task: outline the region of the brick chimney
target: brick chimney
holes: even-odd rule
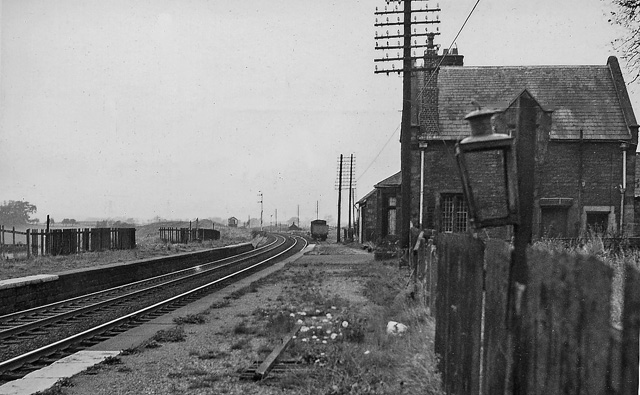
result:
[[[444,50],[442,55],[438,55],[438,46],[434,44],[435,33],[432,33],[427,36],[427,49],[424,56],[424,67],[430,69],[424,72],[424,80],[422,84],[423,88],[420,103],[419,121],[420,127],[420,135],[437,135],[439,132],[438,116],[439,112],[438,103],[438,76],[439,70],[437,66],[443,67],[448,66],[463,66],[463,60],[464,56],[458,54],[457,48],[452,49],[451,52]]]

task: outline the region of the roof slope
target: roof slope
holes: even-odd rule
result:
[[[552,118],[551,139],[578,140],[582,129],[585,139],[606,140],[625,140],[631,138],[618,97],[609,66],[595,66],[551,66],[441,67],[438,77],[439,124],[439,134],[431,133],[424,137],[431,139],[456,139],[470,134],[468,123],[462,118],[476,108],[470,103],[474,100],[484,107],[500,105],[505,106],[526,88],[545,109],[553,111]]]
[[[375,183],[375,188],[394,187],[400,186],[401,184],[401,172],[399,172],[383,180],[376,184]]]

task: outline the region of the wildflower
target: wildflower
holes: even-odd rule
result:
[[[306,312],[302,311],[304,312],[298,312],[298,314],[302,316],[306,316]]]
[[[331,337],[332,340],[335,340],[336,339],[338,335],[336,333],[332,333],[330,337]]]
[[[326,319],[322,319],[322,322],[326,323],[329,321]]]
[[[302,323],[303,325],[303,321],[300,319],[298,319],[296,323],[301,325]]]
[[[347,328],[349,325],[349,324],[347,321],[343,321],[341,325],[342,325],[343,328]]]
[[[331,318],[332,320],[332,315],[329,313],[327,313],[326,316],[326,318],[330,320]]]
[[[309,331],[310,329],[310,328],[306,326],[302,326],[300,329],[300,332],[304,332],[302,333]]]
[[[367,355],[371,352],[368,350],[363,353],[366,355]]]
[[[315,312],[316,314],[320,314],[322,312],[318,309],[316,309]]]
[[[333,310],[336,310],[337,308],[335,306],[331,306],[332,311]]]
[[[309,340],[307,338],[303,338],[302,340],[303,342],[307,342]]]
[[[317,337],[318,336],[314,335],[310,338],[315,339],[317,339]]]
[[[327,329],[326,332],[327,334],[331,334],[332,332],[332,330],[331,329]]]
[[[327,344],[327,341],[326,340],[322,340],[323,345],[324,344]]]
[[[315,328],[319,329],[322,329],[322,326],[318,326]]]
[[[290,313],[291,318],[292,317],[295,317],[295,314],[294,313]]]

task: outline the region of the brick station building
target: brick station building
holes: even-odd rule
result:
[[[414,84],[415,104],[412,120],[411,218],[419,219],[422,191],[422,227],[440,232],[465,232],[469,225],[454,153],[455,142],[470,134],[470,127],[463,117],[477,106],[507,108],[499,117],[499,132],[514,134],[516,116],[515,99],[522,94],[529,94],[539,103],[536,152],[534,237],[575,237],[588,229],[634,235],[634,186],[638,127],[617,59],[611,56],[605,65],[563,66],[517,66],[473,67],[463,66],[463,57],[457,53],[440,55],[432,47],[425,56],[425,64],[436,65],[445,56],[441,66],[432,73],[418,73]],[[378,207],[382,214],[387,207]],[[420,190],[421,181],[425,188]]]

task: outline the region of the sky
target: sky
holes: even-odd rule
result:
[[[298,207],[303,221],[317,218],[337,217],[336,165],[340,154],[355,156],[356,200],[370,191],[377,182],[399,171],[402,78],[374,73],[375,44],[374,11],[387,5],[384,0],[319,1],[315,0],[230,1],[210,0],[0,0],[0,201],[25,200],[39,207],[35,218],[86,218],[187,219],[234,216],[243,220],[260,216],[259,193],[263,195],[265,222],[288,219],[297,215]],[[466,65],[606,64],[608,55],[619,56],[611,42],[624,32],[608,23],[608,0],[543,0],[532,2],[481,0],[455,43]],[[430,6],[441,6],[438,44],[447,49],[477,0],[429,0]],[[634,107],[640,109],[640,90],[637,82],[628,87]]]

